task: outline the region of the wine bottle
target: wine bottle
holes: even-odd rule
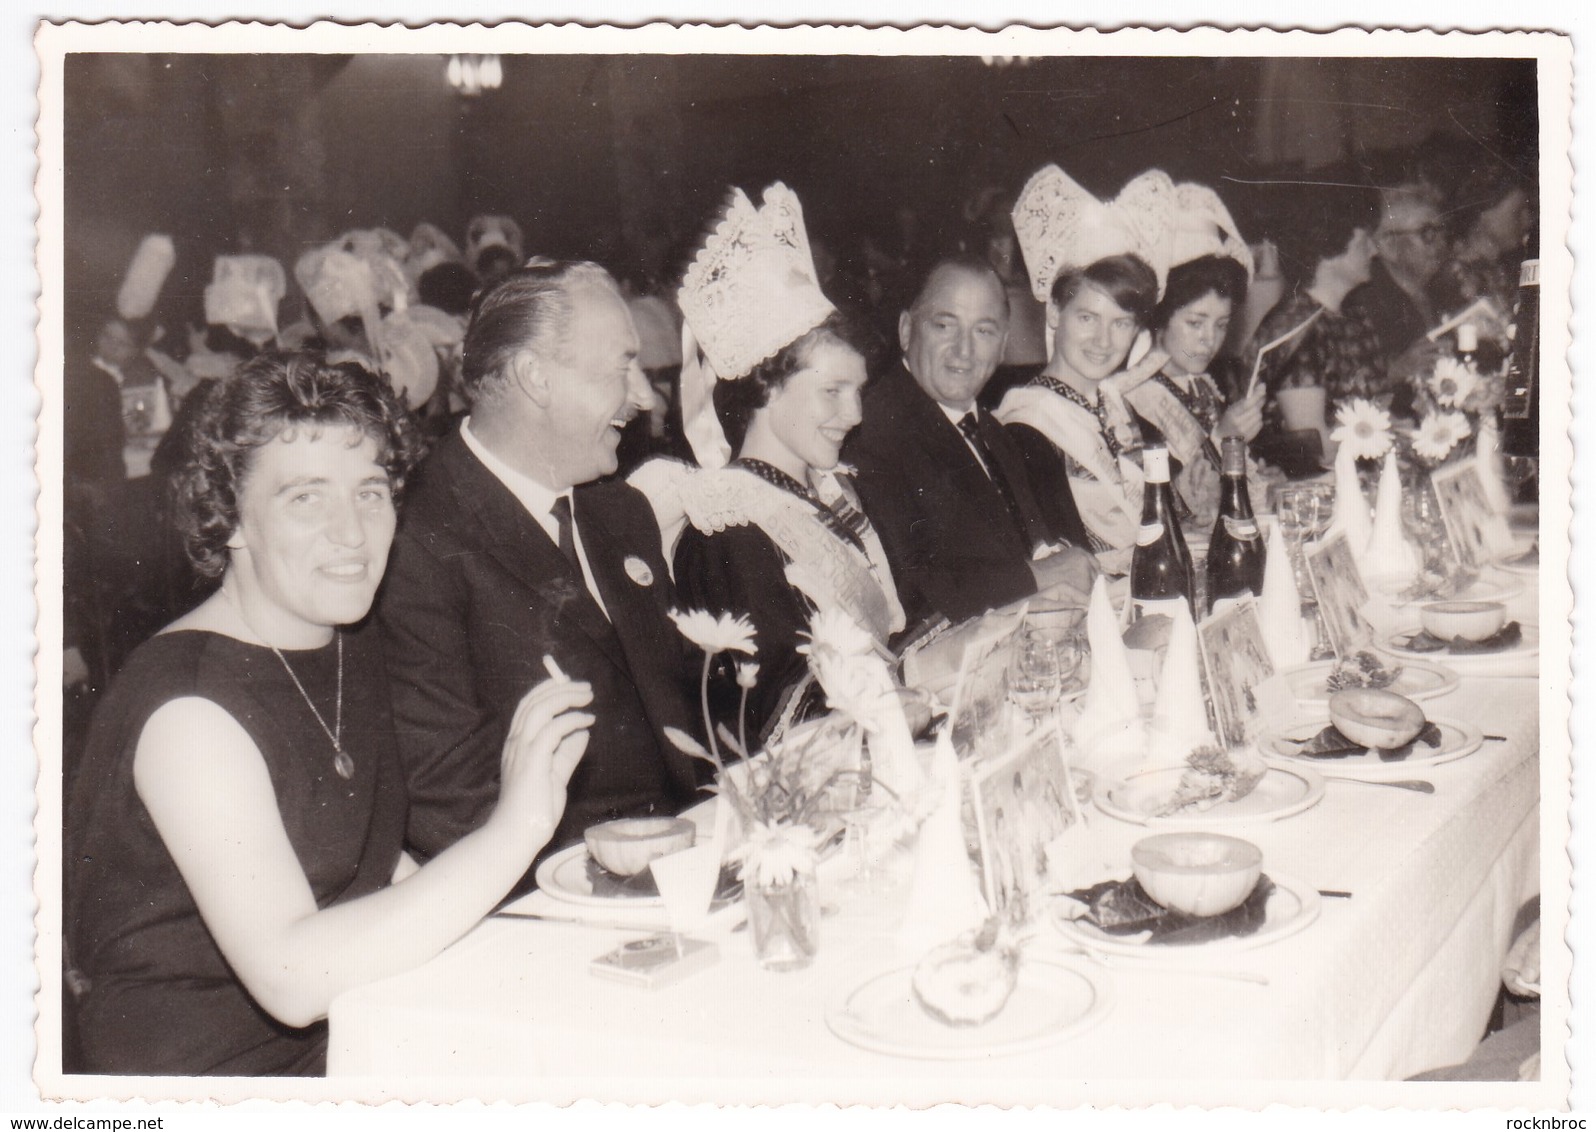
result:
[[[1169,473],[1169,452],[1165,447],[1146,447],[1142,455],[1145,477],[1142,515],[1131,563],[1131,617],[1133,621],[1155,614],[1174,615],[1183,601],[1190,607],[1193,590],[1192,560],[1177,520]]]
[[[1246,442],[1238,437],[1226,437],[1223,442],[1220,511],[1209,544],[1207,563],[1207,590],[1211,613],[1247,594],[1260,597],[1264,575],[1265,553],[1251,505],[1246,476]]]
[[[1505,382],[1506,390],[1502,410],[1504,451],[1509,455],[1539,456],[1539,259],[1528,259],[1521,266],[1520,282],[1512,336],[1512,351]]]

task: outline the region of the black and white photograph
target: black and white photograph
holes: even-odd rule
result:
[[[1504,540],[1511,546],[1511,534],[1498,523],[1499,515],[1490,505],[1487,490],[1477,467],[1471,464],[1459,464],[1436,470],[1431,477],[1441,517],[1458,559],[1472,569],[1483,570],[1511,555],[1502,553]]]
[[[32,1084],[39,1101],[734,1105],[1565,1109],[1570,1092],[1570,676],[1572,41],[1559,33],[698,25],[107,22],[37,26],[37,579]],[[1263,761],[1259,733],[1327,710],[1343,734],[1397,762],[1443,718],[1483,737],[1464,754],[1361,780]],[[1181,926],[1181,946],[1100,951],[1060,927],[1073,878],[1137,876],[1135,906],[1093,909],[1117,924]],[[1398,693],[1384,620],[1450,642],[1422,704]],[[1258,619],[1264,606],[1328,675],[1314,702],[1291,698]],[[1283,486],[1337,493],[1324,541],[1270,539]],[[1169,802],[1135,813],[1071,792],[1071,766],[1106,782],[1168,780]],[[926,638],[971,642],[956,680],[917,685],[901,658]],[[1028,608],[1069,625],[1068,648],[1010,663]],[[1433,585],[1396,590],[1377,634],[1365,616],[1371,559]],[[1508,534],[1467,558],[1433,552],[1462,510]],[[661,960],[635,981],[599,977],[593,962],[636,947]],[[980,845],[949,853],[960,795],[977,805]],[[1165,656],[1140,700],[1127,656]],[[692,910],[654,876],[705,878]],[[1512,584],[1452,601],[1488,565]],[[1471,494],[1415,503],[1430,474]],[[1267,544],[1295,558],[1265,588]],[[1509,624],[1535,647],[1491,651]],[[1485,298],[1500,320],[1452,319]]]
[[[1279,700],[1270,698],[1271,687],[1280,683],[1260,625],[1257,603],[1244,598],[1200,623],[1196,629],[1206,678],[1204,686],[1212,705],[1217,737],[1226,748],[1256,741],[1266,723],[1278,723]]]
[[[1339,658],[1352,658],[1361,647],[1370,643],[1376,632],[1364,612],[1370,598],[1362,577],[1351,539],[1346,532],[1337,532],[1305,551],[1318,617],[1327,638],[1328,652]]]
[[[971,767],[970,780],[979,837],[980,868],[989,909],[1007,925],[1031,926],[1046,913],[1049,847],[1075,822],[1080,803],[1070,798],[1076,787],[1057,733],[1044,729],[1001,759]]]

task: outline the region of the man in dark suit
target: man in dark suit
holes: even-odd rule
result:
[[[1036,498],[1022,460],[1001,425],[975,402],[1003,356],[1008,321],[1007,298],[1001,279],[983,260],[956,258],[937,263],[898,328],[904,363],[873,380],[863,399],[863,421],[845,448],[844,459],[858,470],[857,485],[865,511],[881,534],[910,624],[940,615],[955,622],[1042,591],[1084,603],[1095,569],[1073,500],[1056,501],[1052,520]],[[1038,559],[1037,550],[1060,545],[1060,551]]]
[[[663,735],[669,725],[696,735],[685,643],[666,616],[674,601],[655,519],[645,497],[622,482],[593,483],[615,471],[620,430],[652,397],[636,363],[638,339],[614,280],[594,264],[538,262],[507,277],[479,299],[464,344],[462,380],[472,400],[472,413],[425,462],[407,497],[378,608],[392,680],[394,713],[410,795],[409,841],[421,853],[436,854],[482,822],[497,800],[501,747],[517,705],[530,686],[545,678],[545,655],[567,676],[593,685],[591,741],[569,784],[569,800],[550,850],[578,841],[587,826],[614,817],[677,812],[692,800],[697,784],[694,766]]]

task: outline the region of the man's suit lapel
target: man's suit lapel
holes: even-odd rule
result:
[[[959,497],[982,501],[981,510],[986,511],[993,506],[1004,507],[1000,494],[981,468],[962,435],[933,399],[921,390],[906,369],[893,376],[900,382],[899,401],[906,408],[904,438],[921,437],[935,465],[948,470]]]
[[[1024,525],[1023,535],[1030,546],[1049,541],[1040,508],[1035,499],[1023,460],[1003,430],[1003,425],[984,410],[979,413],[978,424],[982,437],[1010,487],[1020,520]]]
[[[510,574],[529,586],[552,612],[559,624],[569,625],[581,631],[622,670],[627,670],[627,662],[613,627],[568,561],[517,499],[466,447],[457,435],[450,438],[450,469],[454,477],[455,498],[481,534],[485,552]],[[584,548],[591,550],[587,542],[588,530],[583,526]]]
[[[914,384],[912,376],[905,371],[901,377],[907,388],[902,391],[902,401],[909,409],[911,435],[922,436],[936,466],[949,469],[956,497],[975,504],[972,510],[998,539],[1020,537],[1007,518],[1009,511],[1001,492],[982,468],[960,432],[934,401]],[[1008,449],[1000,437],[994,445],[990,427],[1001,427],[985,413],[979,413],[978,422],[989,449],[1000,462],[1022,509],[1029,505],[1034,512],[1034,502],[1028,492],[1020,496],[1022,480],[1016,480],[1010,461],[1003,461]]]

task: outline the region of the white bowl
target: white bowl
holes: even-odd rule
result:
[[[693,847],[696,837],[696,826],[686,819],[667,817],[642,817],[616,820],[589,827],[583,835],[589,855],[607,871],[620,877],[630,877],[643,871],[654,859]]]
[[[1456,600],[1430,603],[1420,607],[1420,618],[1423,628],[1432,635],[1445,640],[1459,637],[1472,641],[1485,640],[1500,631],[1506,622],[1506,607],[1502,602]]]
[[[1148,837],[1136,842],[1131,851],[1134,874],[1147,894],[1167,908],[1199,917],[1217,916],[1240,906],[1255,889],[1262,869],[1262,851],[1250,842],[1222,834],[1199,832],[1172,832]]]

